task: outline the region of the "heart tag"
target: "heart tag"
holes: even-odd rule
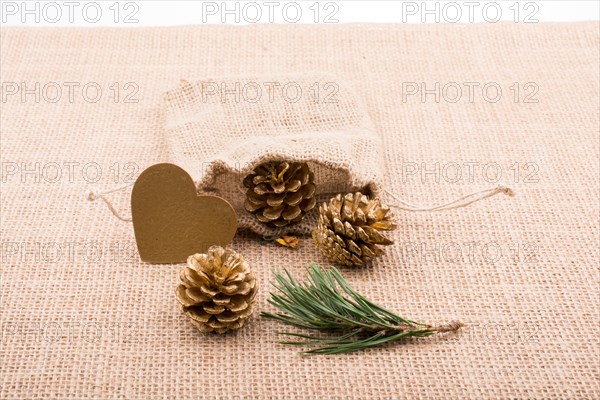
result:
[[[176,263],[185,262],[190,255],[197,253],[205,253],[211,245],[225,246],[231,242],[237,229],[237,216],[232,206],[220,197],[204,195],[198,197],[192,177],[181,168],[172,164],[164,163],[151,166],[140,174],[134,185],[131,196],[131,213],[137,246],[142,261],[153,263]]]

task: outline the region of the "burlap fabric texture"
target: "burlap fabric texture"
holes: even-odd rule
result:
[[[2,241],[0,399],[243,399],[322,400],[374,399],[596,399],[600,397],[599,200],[599,45],[598,22],[566,24],[521,23],[477,24],[317,25],[194,26],[153,29],[32,29],[0,28],[0,72],[2,82],[25,82],[27,90],[53,82],[98,82],[106,94],[96,104],[84,100],[79,89],[72,103],[65,88],[60,102],[37,101],[33,95],[14,94],[1,103],[0,119],[2,166],[0,228]],[[427,338],[340,356],[306,357],[278,343],[283,325],[252,315],[243,329],[227,335],[202,335],[182,313],[173,293],[182,265],[151,265],[139,260],[131,224],[116,220],[103,204],[87,202],[84,192],[92,186],[107,190],[126,182],[150,165],[174,161],[166,138],[163,94],[174,88],[180,78],[296,74],[314,70],[345,78],[357,90],[383,142],[385,189],[414,204],[440,204],[464,194],[496,185],[483,176],[482,167],[501,167],[503,181],[518,193],[514,199],[502,195],[461,209],[432,213],[398,213],[398,230],[389,233],[394,243],[370,268],[341,270],[358,292],[401,315],[432,324],[458,319],[466,324],[459,334]],[[275,310],[267,302],[273,267],[287,267],[296,279],[302,279],[307,262],[329,265],[309,239],[294,251],[241,232],[230,246],[248,261],[260,286],[255,312]],[[453,103],[419,93],[402,99],[404,82],[431,89],[455,81],[464,89],[461,101]],[[109,97],[116,82],[122,90],[129,81],[137,85],[136,102],[125,102],[123,89],[118,103]],[[489,81],[502,85],[503,97],[493,104],[482,97],[481,88]],[[125,192],[110,195],[118,210],[127,212],[130,196]],[[524,102],[526,82],[538,85],[537,103]],[[462,178],[440,172],[455,162],[462,167]],[[471,102],[464,81],[481,83]],[[520,90],[517,103],[510,88],[517,82]],[[101,167],[102,177],[96,180],[93,162]],[[62,167],[62,178],[55,180],[56,163]],[[472,176],[464,163],[475,166]]]
[[[318,202],[324,201],[336,194],[359,190],[372,195],[377,194],[382,184],[384,167],[381,139],[377,134],[363,104],[350,85],[337,76],[307,73],[269,76],[212,78],[194,81],[184,80],[179,87],[165,94],[166,138],[173,162],[187,170],[197,183],[199,191],[218,195],[230,201],[236,210],[240,227],[262,235],[275,236],[283,233],[309,235],[316,225],[317,209],[313,209],[302,221],[284,228],[271,228],[260,222],[244,208],[245,191],[242,186],[243,178],[262,163],[281,160],[307,163],[315,175]]]

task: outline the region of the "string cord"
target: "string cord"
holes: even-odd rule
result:
[[[402,200],[392,192],[385,190],[384,192],[398,202],[400,204],[388,203],[389,207],[394,207],[402,210],[414,212],[427,212],[451,210],[461,208],[493,196],[500,193],[503,193],[511,197],[515,196],[515,192],[507,186],[499,185],[497,187],[483,190],[471,193],[444,204],[436,206],[428,207],[416,206]]]
[[[101,192],[94,189],[89,190],[86,195],[87,200],[93,202],[99,199],[103,201],[107,206],[114,216],[121,220],[125,222],[132,222],[132,217],[123,217],[119,212],[113,205],[105,196],[109,194],[124,190],[134,185],[130,183],[107,191]]]
[[[451,210],[461,208],[493,196],[497,194],[502,193],[511,197],[515,196],[515,192],[507,186],[499,185],[497,187],[483,190],[471,193],[444,204],[436,206],[428,207],[416,206],[402,200],[392,192],[385,190],[383,192],[399,203],[388,202],[389,206],[402,210],[414,212],[427,212]],[[104,202],[115,217],[125,222],[132,222],[132,217],[123,217],[110,201],[106,197],[106,195],[127,189],[134,185],[131,183],[126,185],[102,192],[99,192],[93,189],[89,190],[86,195],[87,200],[92,202],[99,199]],[[240,186],[239,190],[242,190]]]

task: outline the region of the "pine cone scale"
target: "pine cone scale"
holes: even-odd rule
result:
[[[300,207],[304,212],[307,212],[313,209],[316,205],[316,198],[314,197],[310,197],[312,198],[306,199],[304,200]],[[314,192],[310,195],[313,196],[314,196]]]
[[[226,307],[231,311],[236,312],[240,312],[247,309],[249,305],[243,298],[239,298],[235,301],[233,301]]]
[[[231,302],[231,298],[227,297],[223,298],[218,298],[218,296],[215,296],[212,300],[215,304],[224,306],[228,306]]]
[[[285,220],[290,221],[291,221],[298,217],[302,212],[301,208],[298,206],[290,206],[285,209],[281,214],[281,215]]]
[[[195,288],[187,288],[185,292],[186,296],[194,302],[196,303],[201,302],[208,301],[210,298],[202,293],[199,289]]]
[[[270,221],[278,219],[282,216],[281,215],[285,208],[285,204],[281,204],[278,206],[266,208],[265,208],[262,215]]]
[[[295,192],[291,193],[290,193],[285,196],[285,202],[290,206],[296,206],[300,204],[304,199],[304,197],[303,193]],[[284,198],[280,200],[283,202]],[[269,203],[268,200],[267,203]]]
[[[176,293],[178,301],[180,302],[182,306],[187,307],[188,307],[193,305],[197,303],[186,294],[186,289],[184,286],[180,286],[176,288],[177,292]]]
[[[211,298],[218,294],[219,293],[218,290],[210,288],[211,287],[202,286],[199,288],[202,293],[203,294],[208,297]]]
[[[210,314],[201,311],[195,310],[187,310],[185,314],[191,319],[196,322],[206,323],[210,320],[211,316]]]
[[[226,312],[221,314],[216,317],[218,321],[225,324],[229,324],[234,322],[238,320],[240,316],[234,313],[230,312]]]
[[[285,191],[290,192],[296,192],[301,188],[302,184],[303,183],[299,180],[294,180],[283,186]]]
[[[287,204],[290,204],[288,199],[286,195],[284,193],[283,195],[275,196],[275,195],[267,199],[266,198],[266,204],[271,207],[277,207],[283,205],[284,201],[285,200]],[[264,205],[265,201],[262,202]]]
[[[209,314],[213,315],[220,314],[225,310],[225,307],[224,306],[214,305],[205,305],[204,304],[203,309],[207,314]]]

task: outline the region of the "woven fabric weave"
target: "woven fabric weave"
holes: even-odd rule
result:
[[[0,398],[99,399],[220,398],[242,399],[555,398],[600,398],[599,247],[599,47],[598,23],[559,24],[251,26],[247,27],[203,26],[150,29],[22,29],[1,27],[0,33],[2,170],[0,231],[2,239]],[[181,265],[150,265],[138,261],[132,226],[113,217],[101,203],[89,203],[84,196],[89,186],[104,190],[132,181],[144,168],[159,162],[172,162],[170,145],[165,138],[164,93],[192,77],[300,75],[308,70],[343,78],[362,100],[381,140],[386,188],[409,203],[433,205],[503,182],[517,192],[517,197],[498,196],[458,210],[432,213],[398,213],[399,228],[390,235],[395,242],[369,269],[341,269],[351,286],[366,296],[403,316],[434,324],[458,319],[467,324],[460,334],[412,341],[340,356],[305,357],[276,342],[282,326],[254,315],[238,333],[216,336],[200,334],[180,312],[174,293]],[[272,267],[287,267],[297,279],[309,261],[327,264],[309,239],[295,251],[244,233],[236,236],[231,247],[244,256],[255,273],[260,289],[256,309],[274,311],[267,301]],[[109,197],[125,215],[129,209],[129,192],[110,193]],[[64,89],[56,102],[53,84],[36,99],[35,88],[54,82]],[[447,94],[422,96],[421,85],[434,90],[437,81]],[[97,102],[92,85],[84,98],[82,88],[93,81],[103,89]],[[455,89],[453,82],[463,89],[462,98],[454,103]],[[79,82],[70,100],[66,82]],[[479,83],[470,101],[467,83]],[[494,83],[503,89],[501,99],[495,101]],[[31,94],[9,94],[23,85]]]

